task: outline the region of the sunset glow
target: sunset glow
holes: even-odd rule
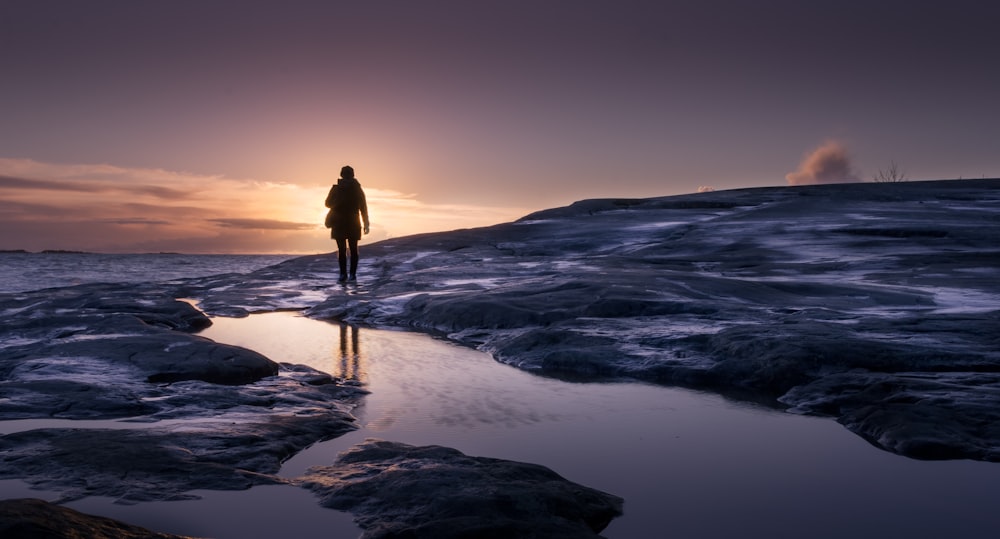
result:
[[[213,177],[150,169],[128,169],[106,165],[55,165],[26,160],[0,159],[0,192],[3,196],[4,247],[31,250],[53,249],[118,252],[309,253],[330,251],[331,240],[322,224],[326,209],[322,206],[329,187]],[[368,241],[423,232],[485,225],[512,220],[524,214],[524,209],[424,204],[411,195],[377,188],[366,189],[372,214],[378,216]]]
[[[426,231],[489,225],[586,198],[663,196],[714,189],[869,179],[881,167],[898,162],[911,180],[1000,176],[1000,151],[995,134],[1000,86],[992,24],[1000,15],[995,4],[959,0],[939,10],[904,2],[841,2],[835,10],[803,2],[776,2],[766,10],[745,2],[435,2],[342,3],[301,0],[287,3],[229,2],[146,2],[132,5],[99,0],[61,3],[5,2],[0,9],[0,74],[0,249],[281,253],[325,252],[334,249],[321,224],[324,195],[345,163],[354,166],[371,202],[372,233],[364,242]],[[838,144],[838,162],[804,159],[829,141]]]

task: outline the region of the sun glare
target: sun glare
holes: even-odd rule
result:
[[[267,253],[304,254],[332,251],[329,235],[323,225],[326,212],[324,200],[337,175],[317,169],[316,173],[327,181],[264,181],[201,175],[155,169],[134,169],[104,165],[58,165],[25,160],[0,159],[0,176],[7,178],[0,186],[3,198],[14,205],[12,210],[0,218],[4,229],[10,231],[0,245],[0,249],[58,249],[112,252]],[[406,193],[382,187],[376,180],[366,181],[362,178],[371,217],[371,234],[362,240],[368,242],[420,233],[490,225],[516,219],[529,211],[522,208],[432,204],[421,201],[418,193]],[[373,179],[388,173],[374,168]],[[31,238],[30,243],[18,243],[18,238]]]

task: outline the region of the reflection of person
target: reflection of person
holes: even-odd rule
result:
[[[338,374],[341,379],[360,382],[364,382],[364,373],[362,370],[362,356],[360,346],[359,328],[340,322],[340,329],[339,354],[339,365]]]
[[[331,209],[331,217],[328,225],[331,229],[331,238],[336,240],[338,248],[338,258],[340,273],[339,281],[356,280],[356,275],[358,263],[358,243],[362,234],[362,227],[359,221],[359,213],[363,223],[363,234],[369,234],[369,219],[365,195],[360,183],[354,176],[354,168],[345,165],[341,170],[341,177],[336,185],[332,186],[325,203],[326,207]],[[348,247],[350,251],[350,272],[347,271],[347,251]]]

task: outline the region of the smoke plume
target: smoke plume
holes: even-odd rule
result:
[[[853,170],[850,158],[846,149],[843,145],[835,141],[828,141],[811,152],[802,162],[797,170],[786,175],[786,179],[790,185],[801,185],[856,182],[862,181]]]

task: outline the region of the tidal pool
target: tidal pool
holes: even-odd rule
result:
[[[603,532],[608,539],[660,537],[701,538],[760,537],[1000,537],[1000,514],[994,509],[1000,496],[1000,465],[970,461],[920,462],[878,450],[830,419],[800,416],[730,401],[714,395],[637,383],[581,384],[544,378],[495,362],[489,355],[416,333],[364,328],[312,320],[288,311],[239,319],[219,318],[200,335],[256,350],[276,361],[303,364],[363,383],[371,392],[354,412],[362,428],[345,436],[312,446],[286,462],[280,475],[295,478],[311,466],[330,464],[340,452],[368,438],[454,447],[468,454],[543,464],[572,481],[623,497],[625,513]],[[361,534],[348,515],[320,507],[311,493],[292,487],[257,487],[245,492],[198,492],[203,500],[115,506],[105,499],[89,498],[68,505],[76,509],[117,518],[157,530],[222,539],[276,536],[354,538]]]
[[[800,416],[725,400],[714,395],[636,383],[578,384],[541,377],[495,362],[489,355],[416,333],[370,329],[311,320],[292,313],[268,313],[241,319],[219,319],[202,334],[212,339],[252,348],[277,361],[303,364],[362,382],[371,392],[355,412],[362,429],[305,450],[284,465],[281,474],[292,478],[314,465],[330,464],[338,453],[369,437],[420,445],[437,444],[456,448],[468,454],[536,463],[550,467],[568,479],[625,498],[625,515],[613,521],[603,534],[610,539],[665,537],[863,537],[884,536],[933,537],[1000,537],[1000,516],[994,508],[1000,496],[1000,465],[970,461],[919,462],[879,450],[830,419]]]

